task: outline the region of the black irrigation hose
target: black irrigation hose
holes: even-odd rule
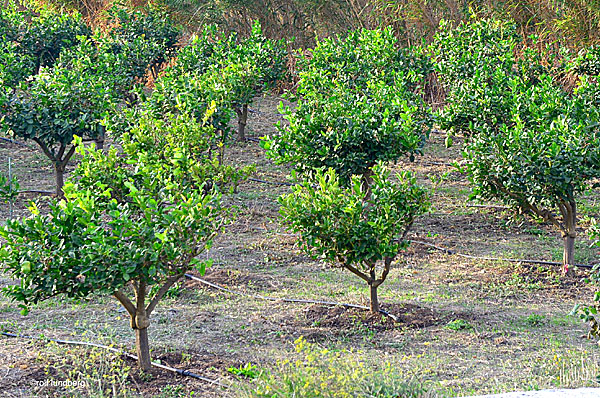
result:
[[[502,261],[518,263],[536,264],[545,265],[553,265],[557,266],[564,264],[560,262],[538,260],[523,259],[503,258],[489,257],[475,256],[463,254],[454,250],[442,247],[426,242],[421,241],[409,240],[412,243],[424,245],[446,253],[452,255],[456,255],[464,258],[481,260]],[[581,268],[591,269],[595,266],[587,264],[574,264],[574,266]]]
[[[39,194],[52,195],[56,193],[52,191],[36,190],[22,190],[17,192],[20,194],[27,193],[35,193]]]
[[[45,338],[22,335],[6,332],[0,332],[2,336],[33,340],[45,340],[54,342],[58,344],[86,346],[99,348],[107,350],[137,361],[138,357],[137,356],[115,348],[100,344],[85,342]],[[180,374],[180,375],[194,378],[208,383],[217,385],[224,388],[228,388],[229,386],[223,384],[216,380],[209,379],[189,371],[175,368],[157,363],[151,362],[152,366]]]
[[[332,306],[342,306],[348,308],[357,308],[359,309],[370,310],[369,307],[359,305],[324,301],[317,300],[297,299],[279,298],[267,296],[248,294],[241,292],[228,289],[190,274],[186,273],[185,277],[192,280],[197,281],[221,291],[236,295],[270,301],[279,301],[289,303],[295,303],[316,304]],[[380,309],[379,312],[391,318],[396,322],[398,322],[398,318],[386,311]]]
[[[13,144],[15,144],[29,149],[33,149],[28,145],[23,143],[10,139],[4,137],[0,137],[0,140]]]
[[[275,182],[262,180],[260,179],[252,178],[248,178],[248,181],[250,181],[268,184],[274,185],[291,186],[300,185],[298,184],[297,184],[285,182],[273,181]]]

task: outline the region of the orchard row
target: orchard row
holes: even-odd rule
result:
[[[249,38],[221,32],[209,25],[185,46],[179,46],[179,32],[160,11],[131,12],[113,7],[109,13],[109,29],[93,32],[78,15],[57,14],[45,9],[24,11],[11,6],[0,12],[0,88],[1,130],[15,138],[34,141],[55,166],[57,198],[44,215],[32,204],[30,218],[9,221],[1,231],[0,263],[20,283],[4,290],[27,311],[31,305],[61,294],[77,299],[100,293],[113,295],[129,313],[142,369],[150,368],[148,333],[151,314],[170,287],[194,266],[202,272],[208,264],[196,259],[233,218],[233,211],[221,200],[254,170],[225,161],[231,120],[237,116],[237,139],[244,140],[248,109],[253,99],[287,78],[295,80],[295,108],[280,108],[289,123],[277,126],[278,134],[261,139],[268,156],[278,163],[291,165],[296,186],[280,199],[282,221],[298,235],[308,254],[354,273],[370,287],[371,311],[379,311],[377,288],[385,281],[415,219],[428,211],[431,195],[408,171],[392,176],[388,164],[420,155],[434,124],[449,132],[447,144],[451,145],[452,134],[465,134],[463,171],[468,175],[476,198],[500,201],[522,213],[554,225],[563,235],[565,273],[573,267],[573,244],[577,231],[577,197],[593,187],[600,175],[600,99],[596,76],[600,73],[600,51],[593,48],[578,54],[521,42],[513,24],[489,20],[467,22],[455,27],[443,24],[433,43],[426,47],[401,48],[391,29],[352,31],[347,36],[324,39],[308,52],[288,54],[289,43],[267,39],[256,23]],[[446,107],[434,112],[426,99],[436,76],[446,92]],[[1,198],[13,201],[15,182],[1,180]],[[62,175],[75,152],[82,156],[66,183]],[[597,307],[587,307],[582,316],[592,321]],[[115,144],[105,151],[102,144],[107,134]],[[292,58],[298,63],[292,74],[285,65]]]

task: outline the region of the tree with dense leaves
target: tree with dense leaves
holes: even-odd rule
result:
[[[227,35],[218,32],[217,27],[213,25],[206,26],[199,35],[192,38],[191,42],[179,52],[176,64],[166,72],[176,76],[184,74],[201,75],[210,70],[222,69],[227,70],[232,68],[239,71],[234,85],[229,81],[228,102],[238,118],[237,139],[244,142],[248,113],[248,107],[256,96],[263,94],[273,87],[284,77],[287,53],[284,40],[277,41],[265,38],[260,24],[257,20],[253,25],[251,33],[248,38],[241,38],[233,33]]]
[[[353,176],[348,184],[342,184],[340,180],[332,168],[325,172],[317,171],[313,179],[295,187],[292,193],[282,196],[279,200],[281,207],[280,212],[284,221],[293,232],[300,233],[303,249],[316,259],[323,259],[334,266],[338,265],[348,270],[362,279],[370,286],[370,308],[372,312],[379,312],[380,308],[377,292],[378,287],[385,281],[390,271],[392,263],[401,249],[407,246],[406,237],[416,217],[426,212],[429,207],[428,195],[425,189],[417,185],[414,177],[408,171],[399,175],[393,181],[384,165],[380,163],[374,166],[371,174],[372,182],[367,189],[363,183],[361,176]]]
[[[197,256],[209,248],[213,239],[230,217],[230,211],[222,206],[220,189],[229,184],[222,167],[209,158],[211,136],[216,133],[210,125],[203,125],[185,114],[159,120],[149,117],[141,118],[136,126],[122,136],[122,153],[112,146],[107,153],[91,147],[84,147],[79,138],[76,146],[83,157],[74,174],[76,178],[65,186],[64,200],[52,202],[48,213],[43,215],[33,206],[31,217],[10,221],[0,232],[5,242],[0,250],[0,264],[20,283],[3,289],[7,295],[20,303],[25,314],[32,304],[60,295],[81,300],[95,294],[110,294],[120,302],[129,314],[131,327],[135,330],[138,359],[141,369],[148,370],[151,365],[148,335],[151,315],[170,287],[196,264],[202,273],[206,264],[198,261]]]

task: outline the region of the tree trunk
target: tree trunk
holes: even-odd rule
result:
[[[148,338],[147,329],[150,323],[145,305],[145,301],[147,292],[147,287],[146,283],[142,278],[136,286],[134,283],[134,288],[136,296],[136,308],[134,321],[135,325],[136,339],[136,348],[138,359],[138,364],[143,371],[148,371],[151,367],[151,362]]]
[[[55,178],[56,186],[56,194],[58,198],[63,198],[64,196],[63,188],[64,184],[64,174],[65,166],[59,161],[54,161]]]
[[[575,237],[567,235],[562,239],[564,240],[563,263],[563,275],[572,275],[574,270],[574,247]]]
[[[98,135],[96,139],[95,140],[95,145],[97,150],[103,150],[104,148],[104,144],[105,140],[106,130],[105,126],[101,125],[98,125],[97,130],[98,128]]]
[[[145,328],[135,328],[136,338],[136,350],[138,358],[138,363],[140,367],[144,371],[149,371],[151,368],[151,361],[148,336],[148,331],[147,327]]]
[[[564,248],[563,255],[563,275],[572,275],[574,272],[574,245],[576,234],[576,225],[577,219],[576,204],[574,200],[570,200],[570,201],[562,203],[561,211],[563,216],[563,223],[565,227],[563,231]]]
[[[238,141],[245,141],[245,130],[247,122],[248,110],[248,104],[243,104],[240,111],[239,109],[237,112],[238,116]]]
[[[379,313],[380,308],[377,294],[377,290],[378,286],[376,286],[370,285],[370,311],[374,313]]]

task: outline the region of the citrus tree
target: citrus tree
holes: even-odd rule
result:
[[[420,95],[428,69],[426,60],[414,49],[400,49],[391,29],[379,30],[361,30],[349,32],[348,37],[336,37],[319,41],[311,54],[301,58],[298,87],[298,103],[295,109],[288,107],[280,109],[290,123],[285,126],[279,125],[280,134],[265,138],[262,142],[268,156],[278,163],[291,163],[295,170],[303,173],[320,168],[333,168],[342,181],[349,182],[351,175],[363,175],[366,181],[373,166],[379,161],[387,162],[396,161],[405,155],[412,158],[421,151],[432,124],[431,112]]]
[[[65,185],[65,199],[51,203],[48,214],[41,214],[34,206],[30,217],[9,222],[0,232],[5,241],[0,251],[0,264],[20,283],[3,289],[7,295],[20,303],[25,314],[31,305],[59,295],[81,299],[97,294],[110,294],[120,302],[129,314],[131,327],[135,330],[138,359],[141,369],[147,370],[151,367],[148,334],[151,316],[164,295],[191,267],[198,265],[202,273],[206,264],[197,261],[196,257],[210,247],[212,240],[229,218],[229,211],[222,206],[218,178],[221,169],[206,156],[213,127],[195,122],[191,117],[173,116],[166,121],[144,118],[123,137],[121,154],[114,146],[106,153],[78,144],[82,159],[75,172],[76,179]]]
[[[423,89],[426,77],[433,69],[428,57],[419,48],[413,47],[406,48],[400,46],[392,28],[374,30],[362,29],[351,31],[345,36],[338,36],[318,40],[316,46],[306,54],[300,56],[299,60],[298,85],[298,92],[304,99],[318,94],[323,95],[329,92],[332,87],[331,83],[335,82],[350,89],[361,89],[367,86],[373,80],[379,80],[395,86],[404,98],[409,92],[418,92]]]
[[[100,76],[90,73],[84,69],[56,66],[38,74],[26,85],[12,91],[3,105],[3,115],[0,127],[5,133],[21,139],[34,141],[51,161],[54,167],[57,195],[62,196],[65,169],[76,148],[71,143],[75,135],[87,138],[96,138],[102,131],[100,122],[111,108],[114,97],[110,87]]]
[[[228,94],[228,102],[238,118],[237,139],[244,142],[248,113],[248,107],[256,96],[260,95],[272,88],[284,77],[287,53],[285,49],[285,42],[268,39],[263,35],[261,25],[257,20],[253,25],[251,33],[248,38],[241,38],[234,33],[226,35],[219,32],[216,26],[210,25],[204,28],[199,35],[192,38],[189,44],[178,53],[177,61],[168,73],[178,75],[191,73],[196,75],[204,73],[212,69],[222,69],[233,68],[237,70],[241,78],[237,79]]]
[[[201,74],[195,73],[176,74],[168,73],[160,77],[156,82],[155,89],[152,93],[141,105],[141,109],[152,114],[158,119],[164,114],[187,114],[192,116],[198,121],[206,120],[219,132],[213,138],[212,148],[218,158],[223,162],[226,138],[230,130],[229,124],[233,113],[230,93],[236,88],[235,84],[244,78],[243,70],[238,69],[237,65],[230,65],[224,68],[212,67]]]
[[[77,45],[82,37],[90,36],[92,32],[83,19],[80,14],[63,12],[58,13],[44,6],[32,8],[17,6],[15,2],[9,0],[0,13],[0,35],[3,39],[18,44],[18,53],[30,57],[33,61],[32,74],[38,73],[41,67],[48,67],[54,64],[63,50]]]
[[[377,292],[378,287],[386,280],[393,262],[399,251],[407,245],[405,238],[416,217],[426,212],[429,207],[427,191],[419,186],[409,172],[405,172],[397,176],[397,180],[392,180],[389,173],[382,164],[376,164],[372,170],[372,182],[368,189],[369,195],[360,175],[352,176],[349,184],[342,184],[333,168],[325,172],[319,171],[309,180],[295,187],[292,193],[280,197],[281,213],[283,220],[293,232],[299,233],[303,249],[316,259],[323,259],[330,264],[344,268],[356,275],[368,284],[370,292],[370,308],[372,312],[379,312],[380,307]]]
[[[142,10],[136,10],[130,11],[122,7],[114,6],[108,11],[114,26],[108,33],[112,53],[125,55],[128,62],[127,69],[132,76],[144,82],[148,70],[155,79],[162,65],[175,55],[180,35],[180,31],[170,19],[166,13],[156,8],[148,7]]]
[[[463,154],[467,162],[464,168],[472,184],[474,197],[499,200],[526,215],[546,221],[559,230],[564,240],[563,264],[565,273],[572,269],[577,222],[577,197],[593,187],[596,179],[600,176],[600,130],[598,126],[598,109],[588,107],[584,98],[576,93],[572,96],[554,85],[552,78],[542,77],[540,84],[535,86],[522,85],[510,99],[513,106],[507,123],[499,124],[497,133],[478,134],[472,138],[466,146]],[[527,107],[526,118],[522,117],[520,109]]]

